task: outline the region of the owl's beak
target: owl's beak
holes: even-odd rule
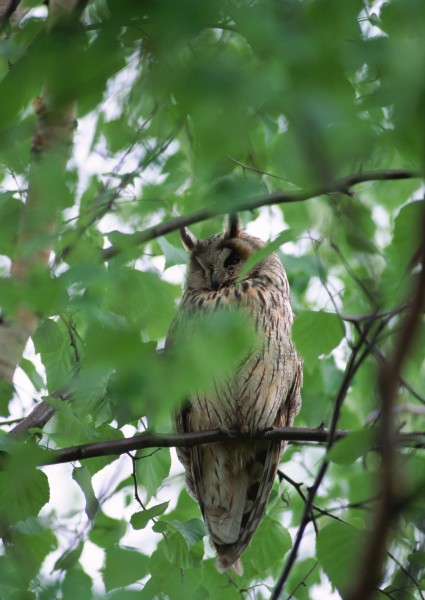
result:
[[[211,285],[214,290],[218,290],[220,286],[220,279],[219,275],[215,272],[213,271],[211,274]]]

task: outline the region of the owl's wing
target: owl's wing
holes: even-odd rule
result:
[[[199,482],[202,475],[200,472],[194,472],[194,467],[196,464],[200,466],[200,461],[199,456],[194,457],[194,452],[196,453],[197,448],[176,447],[176,452],[179,460],[183,465],[185,472],[185,481],[188,492],[196,501],[200,502],[198,487],[197,482]],[[176,429],[179,433],[188,433],[192,430],[189,424],[190,420],[190,414],[191,408],[189,402],[180,410],[175,413],[174,418]]]
[[[185,472],[185,481],[189,494],[197,501],[199,501],[193,473],[193,461],[192,448],[176,447],[176,452],[179,460],[183,465]],[[173,346],[176,339],[187,327],[187,323],[185,317],[185,311],[181,309],[177,314],[170,326],[165,343],[165,351],[169,351]],[[180,433],[187,433],[191,431],[190,422],[190,418],[191,406],[188,400],[182,407],[174,412],[173,419],[176,431]]]
[[[243,514],[240,530],[240,537],[235,544],[215,545],[217,551],[218,565],[221,571],[231,567],[237,572],[243,572],[239,558],[248,545],[258,526],[260,521],[264,514],[283,450],[287,442],[255,442],[256,451],[249,469],[249,478],[247,490],[245,508],[249,507]],[[300,390],[302,385],[302,362],[299,356],[294,353],[296,364],[292,385],[286,397],[282,399],[279,411],[275,420],[274,426],[284,427],[291,426],[301,404]]]

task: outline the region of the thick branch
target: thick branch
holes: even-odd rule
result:
[[[234,431],[226,431],[215,429],[182,434],[178,433],[164,434],[147,432],[128,438],[90,443],[57,450],[44,450],[38,465],[51,465],[104,456],[117,456],[128,452],[142,449],[164,447],[190,447],[202,444],[218,442],[230,443],[256,439],[265,440],[284,440],[288,441],[326,443],[329,437],[330,431],[324,428],[294,428],[274,427],[269,430],[253,434]],[[425,437],[423,433],[414,432],[398,435],[398,442],[404,445],[425,447]],[[351,432],[346,430],[335,430],[334,435],[335,440],[346,437]]]
[[[354,173],[323,186],[310,190],[302,190],[294,192],[278,192],[263,196],[233,202],[231,206],[218,202],[184,216],[177,217],[168,221],[148,228],[133,235],[132,242],[134,246],[142,244],[184,227],[221,215],[229,213],[229,211],[236,212],[255,209],[264,206],[301,202],[317,197],[335,193],[342,193],[351,195],[351,188],[358,184],[366,182],[422,178],[423,174],[416,170],[394,169]],[[109,260],[121,252],[121,248],[117,246],[111,246],[103,251],[103,260]]]
[[[11,22],[16,23],[20,21],[30,9],[25,7],[24,9],[18,8],[21,0],[0,0],[0,33],[3,33],[7,26],[10,20]]]
[[[58,197],[58,189],[53,191],[52,181],[57,183],[54,177],[65,171],[69,148],[72,143],[76,110],[75,98],[71,97],[65,102],[63,98],[57,96],[56,73],[52,70],[47,73],[44,85],[43,97],[35,100],[37,122],[32,145],[33,160],[29,174],[27,198],[22,210],[14,252],[12,257],[11,279],[24,290],[34,272],[47,271],[51,248],[51,240],[57,226],[57,216],[62,208]],[[38,316],[30,306],[26,305],[24,299],[17,306],[15,314],[7,315],[0,327],[0,379],[11,386],[16,367],[21,357],[26,344],[37,324]],[[80,2],[76,0],[51,0],[49,6],[49,16],[47,28],[51,35],[58,35],[64,19],[74,22],[79,13],[73,14],[79,6]]]

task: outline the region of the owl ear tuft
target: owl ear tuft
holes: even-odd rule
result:
[[[180,237],[183,245],[186,251],[191,252],[197,243],[198,241],[196,237],[187,229],[185,228],[181,228],[180,231]]]
[[[242,231],[242,226],[239,214],[230,214],[227,221],[226,229],[225,233],[227,238],[235,238],[239,236]]]

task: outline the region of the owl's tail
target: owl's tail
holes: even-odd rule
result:
[[[243,566],[241,561],[239,558],[233,562],[231,557],[227,557],[223,554],[219,555],[218,552],[218,547],[217,550],[217,554],[216,567],[219,572],[223,572],[230,567],[237,575],[242,576],[243,574]]]
[[[283,447],[282,443],[259,442],[253,457],[246,466],[243,473],[245,477],[245,485],[238,485],[237,476],[233,475],[233,490],[237,490],[237,497],[233,497],[234,503],[232,536],[225,539],[214,534],[214,530],[211,526],[207,514],[205,515],[207,524],[211,534],[211,538],[217,553],[217,569],[223,571],[230,568],[241,576],[243,569],[240,557],[250,542],[265,511]]]
[[[228,546],[237,543],[240,536],[241,524],[243,517],[244,507],[246,500],[248,481],[247,473],[244,471],[233,473],[229,470],[222,470],[220,473],[214,472],[214,476],[207,480],[209,490],[207,490],[203,497],[203,509],[205,521],[212,540],[215,546]],[[216,489],[217,493],[213,493]]]

